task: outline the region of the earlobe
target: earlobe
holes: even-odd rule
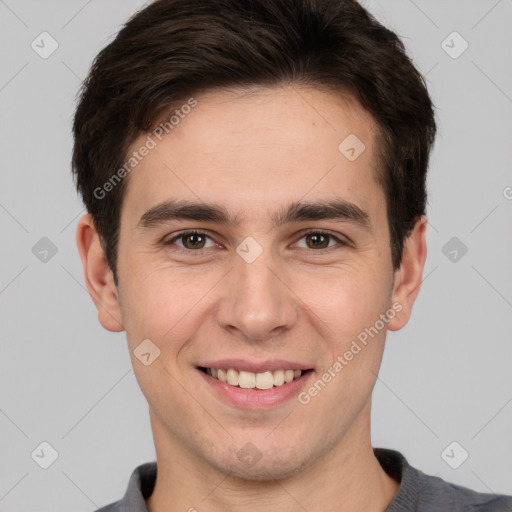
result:
[[[392,304],[397,304],[397,309],[401,307],[398,314],[388,323],[388,329],[393,331],[403,328],[409,320],[413,305],[420,289],[425,261],[427,252],[426,241],[426,227],[427,221],[426,217],[422,216],[417,221],[411,233],[405,242],[402,257],[401,266],[395,273],[395,278],[391,301]]]
[[[86,285],[98,311],[98,319],[104,328],[113,332],[121,332],[124,328],[119,301],[118,291],[114,282],[113,275],[101,246],[100,239],[91,214],[86,214],[80,219],[77,227],[76,240],[83,267]]]

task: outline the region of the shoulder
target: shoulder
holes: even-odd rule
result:
[[[426,474],[410,465],[402,454],[393,450],[378,448],[374,449],[375,455],[381,465],[388,475],[401,483],[398,492],[385,512],[512,512],[512,496],[489,493],[480,493],[468,488],[448,482],[438,477]]]
[[[96,512],[121,512],[122,510],[122,502],[120,501],[116,501],[118,502],[112,503],[101,508],[96,510]]]
[[[147,512],[145,501],[152,494],[156,481],[157,467],[156,462],[149,462],[136,467],[131,474],[125,494],[121,500],[108,504],[94,512]]]
[[[465,487],[448,482],[438,477],[427,475],[417,470],[420,475],[420,487],[418,512],[429,512],[435,510],[445,510],[453,512],[512,512],[512,496],[489,493],[481,493]]]

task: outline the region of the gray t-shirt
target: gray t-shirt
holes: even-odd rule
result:
[[[427,475],[409,465],[403,455],[396,451],[374,447],[375,456],[388,475],[400,482],[400,488],[394,499],[384,512],[512,512],[512,496],[479,493],[464,487],[449,483],[437,477]],[[155,485],[157,468],[155,461],[140,465],[133,471],[124,497],[119,501],[104,507],[95,512],[147,512],[145,501],[152,494]]]

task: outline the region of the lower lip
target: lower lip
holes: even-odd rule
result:
[[[311,377],[314,371],[308,371],[296,379],[291,382],[265,390],[253,389],[246,389],[229,385],[209,375],[198,369],[197,370],[210,388],[224,400],[239,408],[260,410],[271,409],[281,405],[299,394]]]

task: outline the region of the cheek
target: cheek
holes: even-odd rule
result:
[[[167,342],[173,339],[177,340],[186,339],[197,328],[198,318],[208,300],[209,293],[213,290],[218,279],[207,273],[199,274],[186,271],[157,268],[150,271],[143,275],[129,277],[126,284],[121,291],[121,299],[123,318],[130,345],[140,343],[140,339],[147,338],[151,339],[161,348],[172,349],[174,345]]]
[[[333,281],[328,288],[323,289],[317,288],[311,298],[316,300],[307,303],[313,313],[309,318],[320,317],[324,328],[320,331],[322,347],[325,356],[322,360],[322,367],[317,376],[317,381],[307,391],[304,400],[309,401],[318,395],[318,399],[315,403],[320,415],[325,408],[332,410],[328,404],[338,404],[337,412],[332,411],[333,416],[332,420],[337,426],[347,421],[346,413],[350,410],[359,410],[366,402],[372,391],[382,358],[386,334],[386,324],[380,318],[389,310],[387,282],[377,280],[369,272],[363,276],[356,273],[345,273],[342,279]]]
[[[342,345],[359,334],[362,330],[374,324],[381,314],[388,308],[390,283],[380,275],[372,269],[378,267],[377,263],[375,266],[369,265],[364,266],[348,265],[334,269],[323,269],[312,274],[296,274],[290,286],[311,312],[322,321],[326,328],[326,335],[331,339]]]

